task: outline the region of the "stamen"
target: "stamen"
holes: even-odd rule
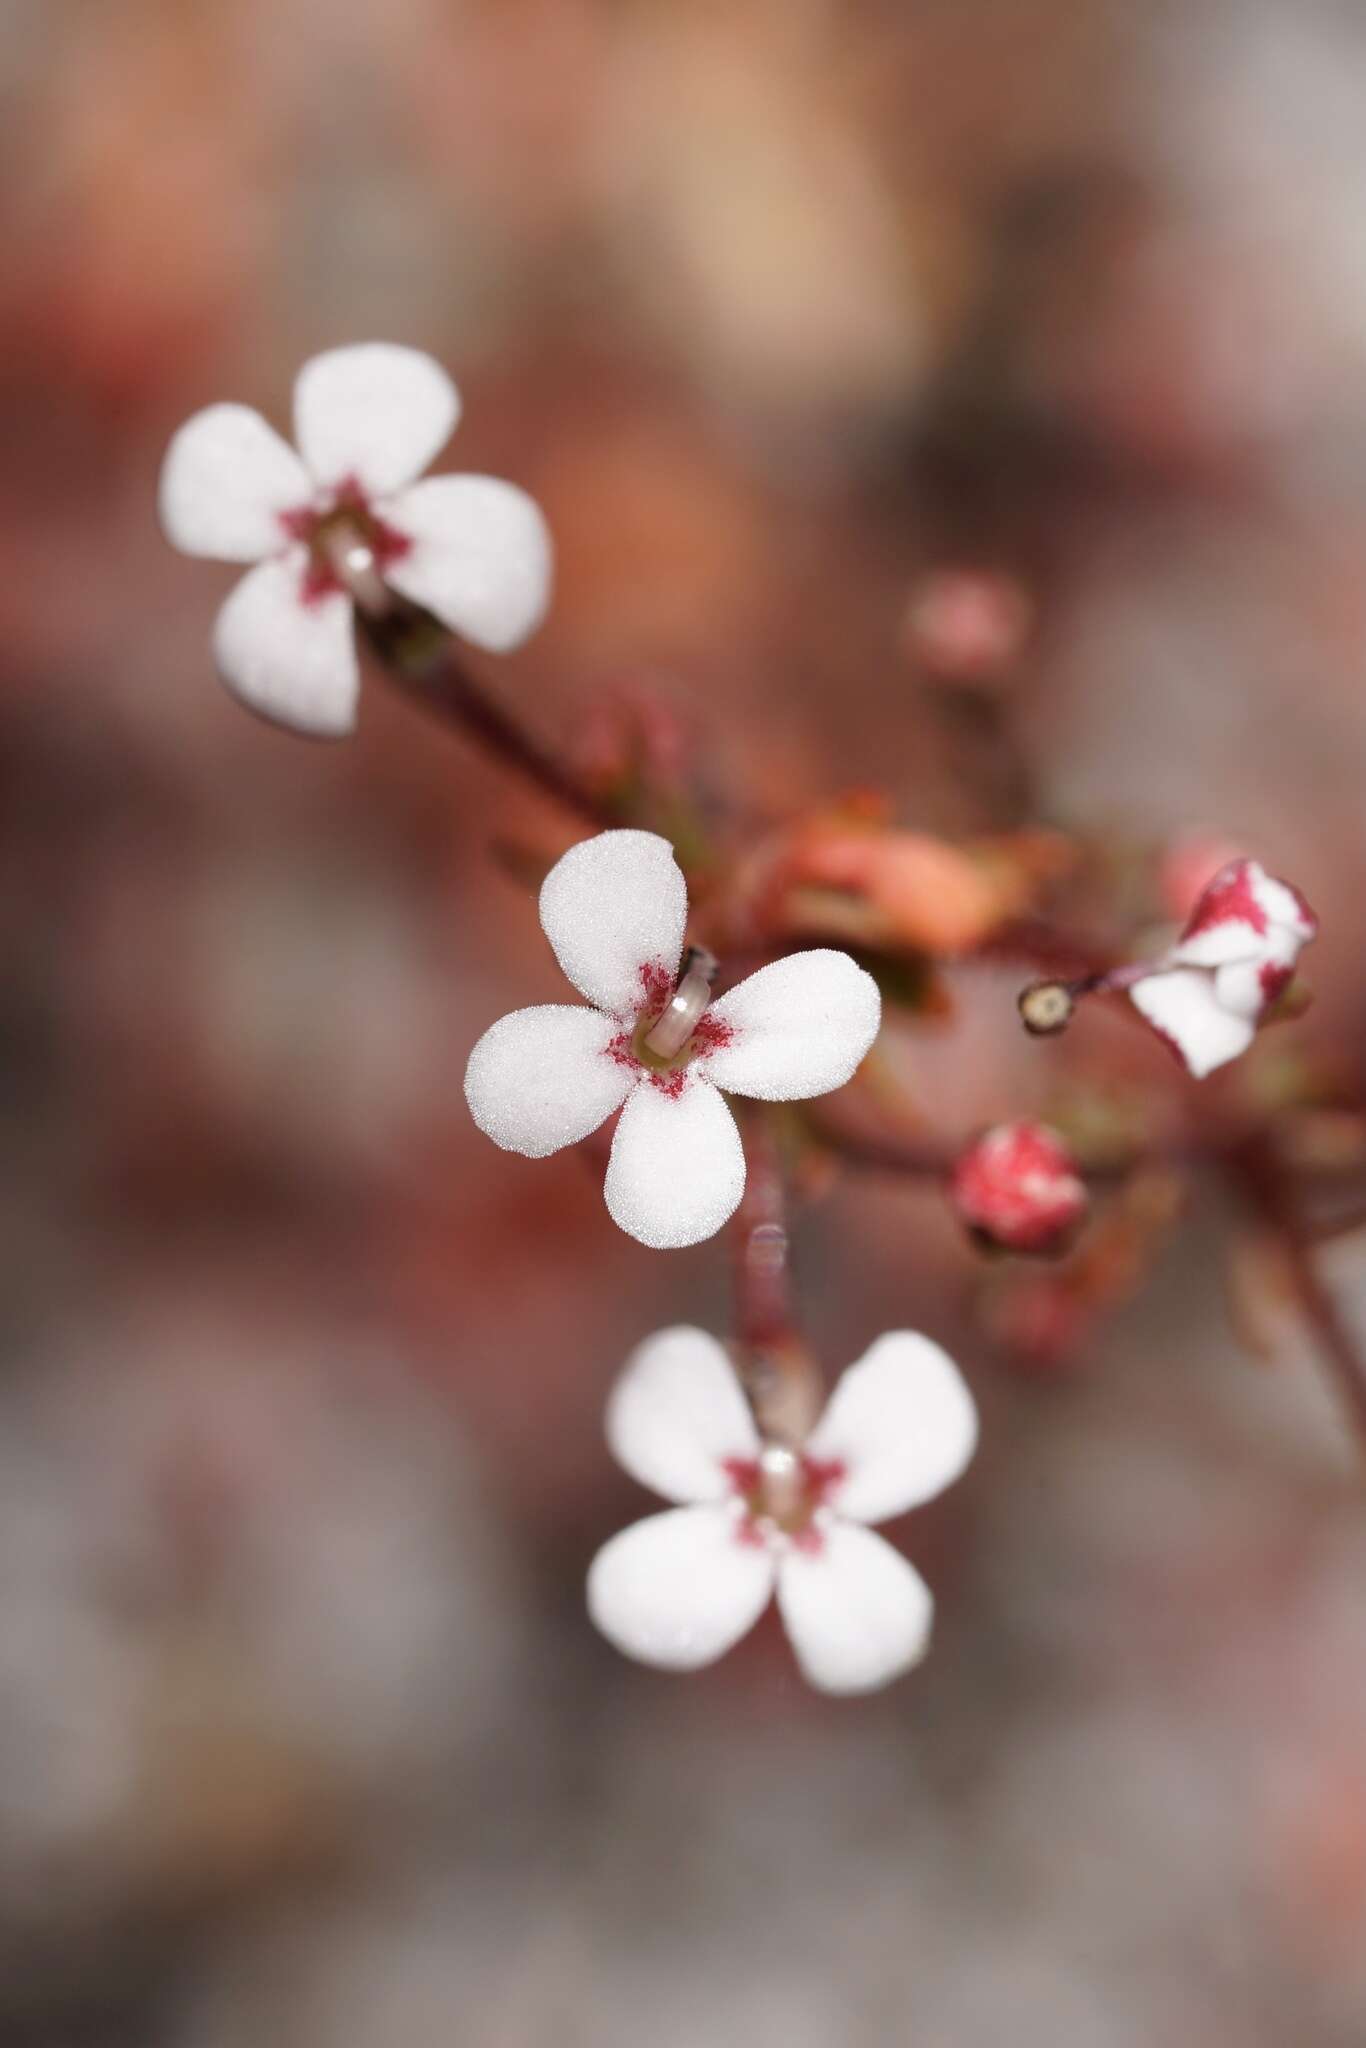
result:
[[[375,551],[357,527],[346,517],[325,523],[319,529],[317,542],[337,577],[362,611],[376,618],[383,617],[390,608],[392,601],[379,573]]]
[[[771,1443],[762,1450],[759,1461],[759,1484],[765,1512],[781,1525],[792,1521],[801,1505],[804,1477],[799,1455],[787,1446]]]
[[[716,959],[699,948],[691,948],[683,961],[683,972],[665,1010],[643,1039],[644,1047],[659,1058],[670,1059],[680,1052],[689,1039],[710,1002],[712,985],[717,969]]]

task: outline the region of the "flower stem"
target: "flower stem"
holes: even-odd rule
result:
[[[621,822],[615,806],[580,780],[545,744],[526,731],[509,712],[488,696],[457,655],[450,635],[428,613],[393,596],[382,613],[358,612],[368,644],[390,680],[404,692],[542,792],[600,830]]]
[[[763,1111],[755,1110],[746,1121],[746,1190],[731,1227],[734,1258],[735,1324],[739,1374],[764,1440],[798,1446],[806,1439],[819,1411],[822,1391],[817,1366],[798,1331],[792,1301],[784,1178],[773,1131]]]
[[[1279,1157],[1269,1139],[1259,1134],[1226,1155],[1234,1182],[1248,1204],[1272,1232],[1281,1249],[1299,1308],[1335,1383],[1362,1450],[1366,1455],[1366,1363],[1333,1295],[1323,1280],[1316,1263],[1312,1237]]]
[[[842,1163],[862,1170],[930,1181],[947,1182],[968,1142],[967,1136],[955,1142],[934,1138],[920,1139],[853,1132],[836,1125],[818,1113],[809,1111],[804,1122],[815,1143]],[[1147,1164],[1176,1164],[1194,1156],[1178,1147],[1156,1147],[1079,1162],[1079,1169],[1086,1180],[1099,1184],[1122,1183]]]

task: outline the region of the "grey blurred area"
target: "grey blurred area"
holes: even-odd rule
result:
[[[818,1192],[796,1224],[801,1298],[831,1377],[885,1327],[924,1327],[954,1348],[983,1406],[983,1452],[955,1491],[896,1531],[937,1592],[937,1641],[923,1670],[875,1701],[827,1703],[802,1690],[773,1619],[713,1672],[682,1681],[631,1668],[590,1633],[580,1589],[594,1547],[646,1505],[601,1442],[604,1392],[639,1337],[677,1319],[725,1330],[726,1268],[718,1247],[652,1257],[612,1231],[591,1161],[494,1155],[468,1123],[459,1083],[469,1045],[495,1015],[559,992],[515,859],[554,857],[573,830],[371,680],[354,742],[316,747],[255,725],[214,683],[206,643],[227,574],[169,554],[152,516],[165,437],[196,406],[232,396],[284,423],[297,362],[334,342],[387,337],[431,349],[459,379],[467,407],[451,460],[518,479],[546,505],[560,564],[551,623],[489,681],[543,731],[584,738],[643,703],[668,715],[718,789],[793,808],[876,780],[904,819],[944,832],[1020,822],[963,785],[910,630],[926,577],[960,566],[1008,578],[1035,623],[1013,714],[1038,816],[1123,843],[1220,832],[1297,878],[1324,919],[1304,1046],[1359,1087],[1366,966],[1357,931],[1366,755],[1366,16],[1326,0],[1126,6],[1101,0],[159,0],[11,0],[0,12],[0,1044],[0,2037],[22,2048],[477,2048],[1044,2044],[1056,2048],[1356,2048],[1366,2035],[1366,1520],[1342,1426],[1293,1327],[1249,1358],[1219,1298],[1228,1220],[1197,1208],[1135,1297],[1064,1375],[1012,1376],[969,1311],[976,1271],[932,1193],[849,1182]],[[953,1031],[899,1030],[892,1055],[910,1087],[965,1129],[1058,1080],[1060,1053],[1020,1045],[1004,977],[963,973]],[[1086,1071],[1147,1072],[1102,1019],[1068,1042]],[[1333,1280],[1366,1324],[1360,1248],[1346,1241]]]

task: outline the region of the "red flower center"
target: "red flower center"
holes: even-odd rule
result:
[[[819,1460],[803,1452],[785,1451],[781,1446],[770,1446],[759,1459],[725,1459],[724,1468],[737,1496],[744,1502],[745,1513],[737,1528],[737,1540],[749,1545],[767,1545],[776,1533],[786,1536],[799,1548],[815,1551],[821,1547],[822,1534],[817,1515],[847,1472],[841,1460]]]
[[[300,591],[305,604],[315,604],[328,595],[346,592],[348,587],[342,564],[348,549],[363,549],[381,576],[388,565],[411,552],[412,540],[378,516],[358,479],[349,475],[318,502],[280,514],[280,523],[290,542],[301,543],[309,550]]]
[[[658,961],[644,964],[640,971],[640,996],[633,1027],[617,1032],[604,1050],[609,1058],[630,1068],[673,1101],[683,1094],[689,1066],[696,1060],[734,1041],[734,1027],[705,1009],[687,1040],[677,1052],[666,1057],[652,1051],[645,1041],[670,1004],[676,985],[675,977]]]

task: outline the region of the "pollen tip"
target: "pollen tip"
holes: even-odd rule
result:
[[[1022,991],[1017,999],[1020,1016],[1026,1030],[1033,1036],[1056,1035],[1067,1028],[1075,1009],[1075,998],[1069,987],[1060,981],[1042,981],[1031,984]]]

